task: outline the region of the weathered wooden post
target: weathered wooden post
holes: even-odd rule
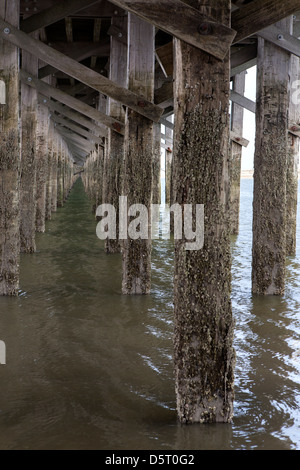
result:
[[[167,149],[165,149],[165,183],[166,203],[167,205],[171,205],[171,201],[172,199],[171,195],[172,177],[172,169],[173,151],[172,146],[170,142],[173,138],[173,131],[170,127],[166,127],[165,130],[165,134],[168,140],[166,140]],[[171,122],[170,119],[167,118],[168,121]]]
[[[107,238],[105,245],[105,251],[108,253],[118,253],[122,250],[118,235],[119,233],[119,198],[122,194],[122,179],[124,159],[124,136],[110,129],[109,130],[108,138],[107,157],[106,162],[104,188],[105,202],[113,205],[116,210],[117,220],[116,232],[117,236],[115,240]],[[128,17],[112,18],[112,25],[116,34],[111,35],[110,70],[110,79],[121,86],[127,89],[127,62],[127,49],[128,51],[127,39]],[[120,122],[125,122],[125,109],[121,104],[109,98],[108,103],[108,109],[109,115]]]
[[[21,252],[32,253],[36,251],[35,239],[36,225],[36,163],[37,139],[36,135],[37,129],[37,91],[28,84],[21,83],[21,108],[22,130],[22,149],[21,172],[20,199],[20,232]],[[38,59],[25,51],[22,52],[22,65],[23,69],[34,76],[37,76],[38,68]]]
[[[233,415],[234,383],[234,370],[235,356],[233,346],[233,322],[230,296],[231,290],[231,259],[228,215],[226,214],[228,173],[229,139],[229,101],[230,81],[229,52],[222,62],[182,41],[175,39],[175,114],[174,145],[174,195],[178,204],[203,204],[205,213],[204,230],[204,249],[186,252],[186,238],[175,241],[175,274],[174,287],[175,327],[174,352],[178,417],[182,423],[195,423],[230,422]],[[211,0],[206,2],[206,6],[199,7],[198,2],[184,1],[196,7],[202,13],[212,16],[214,20],[229,27],[231,0]],[[203,31],[208,31],[204,24]]]
[[[161,124],[154,124],[154,139],[153,162],[153,181],[152,202],[154,204],[161,204]]]
[[[4,84],[2,88],[3,94],[0,106],[0,228],[0,295],[17,295],[19,286],[19,264],[20,242],[19,201],[20,142],[19,101],[19,49],[4,40],[0,39],[0,80]],[[20,9],[19,0],[0,0],[0,18],[17,27],[19,26],[19,15]],[[8,28],[4,34],[11,33]]]
[[[48,173],[46,187],[46,220],[51,220],[52,214],[52,203],[53,183],[53,176],[55,163],[54,158],[55,151],[54,148],[54,130],[53,123],[50,119],[48,137]]]
[[[51,196],[51,211],[56,213],[57,209],[57,188],[58,172],[58,168],[59,138],[54,128],[53,123],[50,129],[50,130],[53,141],[53,169],[52,180],[51,189],[52,187]]]
[[[241,167],[242,149],[242,145],[234,141],[231,141],[231,165],[230,172],[231,176],[229,208],[230,220],[231,234],[237,235],[239,231],[240,196]],[[243,131],[244,109],[233,101],[232,105],[231,120],[231,130],[241,137],[243,136]],[[233,78],[233,90],[239,94],[244,95],[245,89],[245,84],[246,72],[242,72]]]
[[[148,210],[149,220],[151,216],[152,184],[153,133],[153,122],[129,108],[127,114],[125,137],[125,160],[124,183],[124,193],[128,198],[128,207],[134,204],[143,204]],[[143,98],[150,101],[154,101],[154,27],[130,13],[128,17],[129,71],[129,89],[137,93]],[[133,239],[129,237],[124,241],[123,252],[123,275],[122,290],[124,294],[149,294],[151,285],[151,244],[150,225],[149,223],[148,239]]]
[[[287,173],[287,184],[286,225],[286,252],[287,256],[295,256],[296,251],[297,212],[298,194],[298,175],[299,161],[300,141],[299,132],[298,135],[290,132],[288,136]],[[298,87],[300,75],[299,74],[299,58],[293,55],[291,57],[291,76],[292,90],[290,102],[289,114],[290,128],[294,125],[299,129],[300,119],[299,98],[299,94],[295,88],[293,88],[293,84],[297,84]]]
[[[46,187],[48,171],[48,143],[49,117],[49,112],[48,107],[40,103],[38,105],[38,115],[37,138],[37,162],[36,166],[37,172],[37,191],[36,195],[37,199],[36,222],[36,231],[41,233],[45,232],[46,212]]]
[[[64,195],[63,197],[64,191],[64,180],[63,176],[64,160],[64,145],[62,139],[60,139],[60,142],[58,148],[58,161],[57,182],[57,207],[62,207],[64,202]]]
[[[289,93],[290,53],[278,48],[269,42],[259,38],[258,45],[256,127],[256,137],[254,165],[253,236],[252,285],[253,294],[270,295],[283,295],[285,290],[286,242],[286,200],[288,127],[288,117],[290,97]],[[280,22],[280,29],[289,32],[291,23],[290,18]]]

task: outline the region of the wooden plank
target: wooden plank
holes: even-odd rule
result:
[[[231,89],[230,96],[230,100],[233,102],[246,109],[253,113],[257,112],[256,111],[256,104],[255,102],[236,92],[232,90]]]
[[[218,22],[214,21],[211,17],[201,14],[194,8],[179,0],[112,0],[112,2],[122,8],[135,14],[145,20],[153,24],[160,29],[208,53],[221,60],[223,60],[228,52],[235,36],[236,32],[230,28]]]
[[[51,7],[36,14],[26,19],[21,22],[21,28],[24,32],[28,33],[33,32],[57,22],[67,17],[68,16],[94,4],[99,3],[99,0],[61,0]]]
[[[300,58],[300,40],[286,32],[284,32],[279,28],[273,25],[263,30],[258,32],[258,35],[264,39],[293,54]]]
[[[291,15],[300,9],[300,0],[264,0],[263,2],[260,0],[255,0],[250,3],[233,12],[232,15],[232,28],[237,31],[237,34],[233,41],[233,44],[237,43],[244,39],[273,24]]]
[[[164,125],[166,127],[172,130],[174,130],[174,124],[168,120],[164,118],[161,118],[160,123]]]
[[[42,102],[47,105],[51,112],[57,112],[61,115],[78,124],[88,129],[97,135],[103,137],[107,137],[108,133],[106,127],[105,129],[95,124],[92,120],[88,119],[81,114],[73,111],[70,108],[50,99],[44,95],[38,93],[38,98],[39,102]]]
[[[233,131],[231,131],[230,134],[230,139],[241,146],[246,147],[244,148],[248,147],[248,146],[250,142],[246,139],[242,137],[238,134]]]
[[[41,94],[42,94],[55,99],[75,110],[96,121],[100,122],[107,127],[108,127],[119,133],[124,134],[124,124],[118,121],[113,119],[106,115],[87,105],[79,100],[56,88],[52,87],[44,82],[34,77],[32,77],[27,73],[22,70],[20,74],[22,81],[28,82],[31,86],[35,86]]]
[[[35,55],[40,59],[53,66],[70,76],[98,91],[112,98],[151,120],[157,122],[163,113],[162,109],[155,105],[150,101],[143,98],[127,89],[122,87],[87,67],[47,46],[41,42],[34,39],[5,22],[0,20],[1,37],[7,40],[11,43]],[[9,30],[9,35],[4,32]]]

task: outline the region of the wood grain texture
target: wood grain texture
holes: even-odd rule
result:
[[[223,60],[229,50],[236,33],[229,27],[221,23],[216,21],[207,15],[201,14],[198,10],[179,0],[113,0],[113,3],[128,11],[132,12],[146,21],[150,22],[157,27],[182,40],[214,56],[221,60]],[[202,24],[210,24],[210,34],[199,34],[199,28]]]
[[[232,15],[232,28],[238,33],[234,39],[233,44],[237,43],[244,39],[273,24],[291,15],[299,10],[300,4],[299,0],[264,0],[263,2],[260,0],[255,0],[250,3],[233,12]]]

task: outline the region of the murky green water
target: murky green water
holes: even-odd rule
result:
[[[0,449],[128,449],[159,450],[236,449],[300,449],[300,239],[296,258],[288,261],[288,283],[286,296],[282,298],[252,298],[251,293],[251,225],[252,181],[242,180],[241,229],[239,237],[233,241],[233,306],[236,323],[235,345],[237,352],[235,417],[232,425],[206,425],[180,426],[176,420],[174,386],[172,364],[172,245],[168,242],[155,242],[153,257],[153,294],[145,297],[125,297],[120,294],[121,257],[104,255],[103,244],[95,236],[95,221],[80,181],[76,186],[64,208],[59,211],[47,225],[47,234],[37,236],[38,254],[22,256],[21,295],[16,299],[0,298],[0,337],[7,345],[7,366],[0,366]]]

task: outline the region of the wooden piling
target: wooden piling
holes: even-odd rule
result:
[[[153,162],[153,177],[152,175],[153,180],[152,201],[153,204],[161,204],[161,124],[157,123],[159,124],[154,124],[154,139]]]
[[[256,127],[256,137],[254,165],[253,236],[252,277],[252,290],[253,294],[270,295],[283,295],[285,290],[286,256],[286,203],[288,118],[290,97],[289,92],[290,54],[269,42],[259,38],[258,42]],[[290,31],[290,19],[280,22],[280,28],[284,31]]]
[[[172,146],[170,142],[173,138],[173,130],[168,127],[166,127],[165,132],[165,134],[168,139],[166,142],[167,149],[165,149],[165,191],[166,197],[165,195],[166,203],[167,205],[171,205],[171,201],[172,199],[171,195],[172,177],[172,169],[173,151]],[[170,121],[169,119],[166,120]]]
[[[110,129],[108,139],[107,158],[106,165],[104,186],[105,202],[114,206],[117,214],[117,228],[116,232],[117,236],[115,240],[107,239],[105,245],[105,251],[108,253],[117,253],[121,252],[121,244],[118,237],[119,231],[119,197],[122,196],[122,179],[124,159],[124,136]],[[117,31],[111,38],[110,67],[110,79],[125,88],[127,87],[127,49],[127,31],[128,25],[127,17],[112,18],[112,28]],[[121,104],[109,98],[108,111],[110,116],[120,122],[125,122],[125,109]]]
[[[36,251],[35,237],[36,229],[36,169],[37,147],[37,91],[28,84],[21,83],[21,110],[22,132],[22,148],[21,171],[20,200],[20,234],[21,252],[28,253],[32,253]],[[22,69],[36,77],[38,73],[38,59],[25,51],[22,52]]]
[[[230,296],[231,290],[231,266],[229,224],[228,217],[226,213],[227,201],[229,141],[229,92],[230,88],[229,53],[223,61],[219,61],[212,57],[181,41],[175,39],[175,119],[174,142],[174,195],[178,204],[203,204],[205,213],[204,230],[205,241],[203,249],[186,252],[185,239],[175,241],[175,267],[174,290],[175,322],[174,353],[178,419],[183,423],[201,423],[230,422],[233,416],[234,376],[233,322]],[[206,2],[206,6],[198,6],[198,2],[184,1],[198,8],[201,13],[208,14],[225,25],[230,25],[230,10],[231,2],[227,0],[211,0]]]
[[[51,194],[51,211],[56,213],[57,209],[57,192],[58,170],[58,154],[59,138],[52,124],[52,131],[50,135],[53,137],[53,157],[52,155],[53,161],[53,171],[52,175]]]
[[[17,295],[19,286],[19,264],[20,242],[19,201],[19,192],[20,150],[19,94],[19,49],[0,38],[0,79],[5,85],[5,104],[0,104],[0,132],[1,136],[0,143],[0,295]],[[0,18],[17,27],[19,26],[19,0],[0,0]]]
[[[36,218],[36,232],[45,233],[46,211],[46,191],[48,168],[48,141],[49,119],[49,111],[47,107],[41,104],[38,104],[38,115],[37,138],[37,188],[36,199],[37,203]]]
[[[152,184],[153,133],[153,122],[134,111],[128,109],[125,136],[125,160],[124,183],[124,193],[128,198],[128,207],[134,204],[143,204],[148,210],[149,220],[151,216]],[[129,65],[129,90],[137,92],[146,100],[154,101],[154,27],[130,13],[128,17]],[[122,290],[124,294],[149,294],[151,286],[151,232],[149,223],[148,239],[140,239],[134,240],[130,238],[124,240],[123,251],[123,273]]]
[[[242,145],[234,141],[231,141],[230,149],[231,148],[230,183],[230,195],[229,206],[231,234],[233,235],[237,235],[239,231],[240,196],[241,169]],[[243,136],[243,131],[244,109],[236,103],[232,103],[231,122],[231,130],[241,137]],[[233,90],[239,94],[244,95],[245,89],[245,84],[246,72],[242,72],[241,74],[237,74],[233,79]]]
[[[300,136],[290,132],[288,136],[287,170],[286,203],[286,252],[287,256],[295,256],[296,251],[297,212],[298,194],[298,174],[299,162],[300,140]],[[293,88],[291,92],[289,114],[290,127],[294,124],[300,124],[300,115],[298,99],[298,93],[294,94],[297,89]],[[298,83],[300,70],[299,65],[299,58],[293,55],[291,57],[291,83]]]

